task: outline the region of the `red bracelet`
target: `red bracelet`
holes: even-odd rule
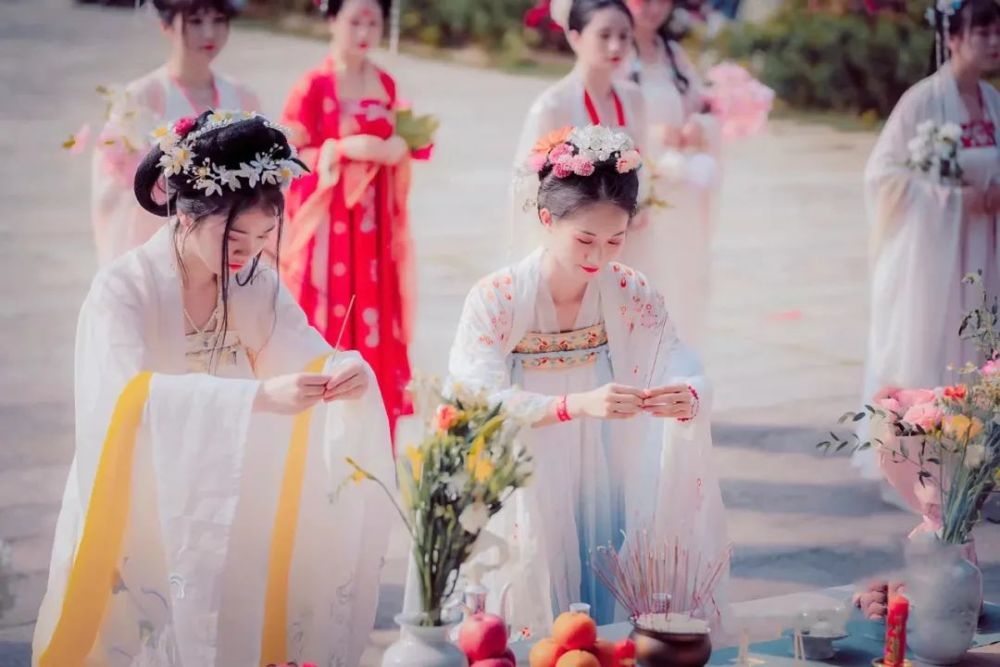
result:
[[[692,408],[692,416],[689,418],[678,418],[678,422],[688,422],[697,416],[700,406],[700,399],[696,390],[693,386],[689,385],[687,386],[693,397]]]
[[[556,416],[560,422],[567,422],[572,420],[567,407],[567,396],[565,395],[559,398],[556,404]]]

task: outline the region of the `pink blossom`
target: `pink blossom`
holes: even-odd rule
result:
[[[595,169],[593,162],[592,162],[582,155],[577,155],[570,159],[569,163],[574,173],[584,177],[592,175]]]
[[[918,426],[925,431],[931,431],[939,425],[943,416],[942,410],[932,403],[919,403],[907,409],[903,416],[903,421],[915,426]]]
[[[552,149],[549,155],[550,160],[554,163],[564,156],[571,157],[572,148],[570,144],[566,143],[562,143]]]
[[[901,414],[901,408],[899,403],[895,398],[888,397],[884,398],[876,399],[876,404],[881,408],[886,411],[897,415]]]
[[[933,390],[925,389],[904,389],[898,391],[894,397],[899,401],[900,407],[904,413],[909,411],[912,407],[923,404],[931,404],[936,402],[937,396]]]
[[[543,153],[536,153],[529,156],[527,163],[528,169],[535,173],[540,172],[545,166],[548,160],[548,156]]]
[[[629,150],[622,153],[619,158],[616,165],[616,170],[620,173],[626,173],[634,170],[639,166],[640,158],[638,151],[634,150]]]
[[[1000,360],[995,359],[986,362],[980,370],[983,375],[991,375],[1000,372]]]
[[[173,128],[174,133],[179,137],[183,137],[187,135],[196,124],[196,118],[191,116],[187,116],[176,121]]]
[[[557,178],[565,178],[571,175],[573,172],[572,168],[569,163],[565,162],[559,162],[554,164],[553,169],[554,173]]]

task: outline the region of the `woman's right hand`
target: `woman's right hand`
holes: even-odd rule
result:
[[[633,417],[642,411],[642,391],[636,388],[614,383],[610,383],[591,391],[572,395],[567,400],[567,408],[572,416],[587,416],[602,419],[627,419]]]
[[[869,620],[880,620],[886,617],[889,597],[900,593],[903,587],[902,582],[890,582],[883,580],[881,581],[873,581],[869,583],[866,590],[855,594],[853,600],[854,606],[860,609],[863,617]]]
[[[674,149],[680,149],[682,145],[682,132],[679,127],[671,125],[661,125],[661,142],[664,147]]]
[[[350,160],[368,162],[381,162],[383,153],[383,140],[374,136],[357,134],[355,135],[347,136],[339,140],[339,146],[341,154]]]
[[[323,398],[331,378],[331,375],[308,373],[295,373],[275,377],[265,380],[260,383],[253,407],[254,411],[290,415],[295,415],[313,406]]]

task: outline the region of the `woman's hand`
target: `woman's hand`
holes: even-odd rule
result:
[[[610,383],[589,392],[574,394],[567,397],[567,409],[572,416],[587,416],[602,419],[625,419],[633,417],[641,411],[642,395],[642,390],[624,385]]]
[[[332,379],[330,375],[307,373],[295,373],[276,377],[265,380],[260,383],[253,407],[254,411],[290,415],[295,415],[311,407],[324,398],[329,383]]]
[[[354,161],[373,162],[382,162],[384,151],[384,141],[377,137],[369,135],[350,135],[339,140],[340,153],[347,158]]]
[[[880,620],[886,617],[889,596],[900,594],[903,587],[902,582],[890,582],[883,580],[869,582],[866,590],[855,594],[853,598],[854,606],[860,609],[863,617],[869,620]]]
[[[663,146],[667,148],[678,150],[682,147],[682,137],[681,128],[671,125],[662,125],[660,128],[660,138]]]
[[[642,412],[658,417],[690,420],[695,416],[697,400],[689,385],[675,384],[651,389],[643,391]]]
[[[687,150],[694,152],[701,152],[705,150],[707,140],[704,128],[697,119],[693,118],[687,121],[680,131],[680,137],[682,146]]]
[[[335,370],[328,381],[322,398],[326,402],[338,400],[351,400],[360,398],[367,390],[369,386],[369,377],[364,364],[358,361],[352,361]]]
[[[388,165],[394,165],[399,163],[409,152],[409,147],[404,139],[398,135],[394,135],[383,142],[382,153],[383,153],[381,162]]]

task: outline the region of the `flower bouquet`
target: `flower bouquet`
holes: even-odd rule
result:
[[[962,185],[963,171],[958,160],[958,154],[962,133],[961,127],[954,123],[937,124],[930,119],[917,125],[917,135],[908,142],[909,157],[906,164],[909,168],[920,171],[943,183],[951,185]]]
[[[454,590],[460,568],[473,552],[477,539],[491,517],[498,512],[512,493],[526,484],[531,474],[531,458],[514,441],[519,426],[505,414],[502,404],[490,404],[482,395],[467,395],[456,387],[454,397],[442,400],[436,411],[431,430],[420,445],[406,447],[397,464],[400,503],[386,484],[348,458],[356,482],[373,481],[382,487],[396,506],[412,539],[412,553],[419,582],[422,610],[421,626],[441,626],[443,606]]]
[[[746,69],[732,62],[723,62],[711,68],[707,73],[706,79],[709,85],[706,96],[711,112],[718,117],[723,139],[728,141],[753,136],[763,131],[766,126],[772,107],[775,95],[774,91],[754,78]]]
[[[983,289],[982,304],[964,317],[959,334],[965,338],[974,340],[989,361],[980,367],[970,364],[959,370],[965,381],[952,386],[933,389],[909,389],[887,388],[878,393],[873,405],[866,405],[861,412],[847,412],[840,422],[871,420],[876,437],[862,442],[856,437],[842,438],[831,432],[830,439],[818,444],[819,448],[840,450],[850,447],[855,450],[875,447],[890,464],[904,463],[911,466],[917,482],[914,495],[924,514],[925,524],[945,544],[963,545],[970,539],[972,530],[981,518],[982,507],[1000,482],[1000,337],[997,331],[998,304]],[[981,275],[966,276],[966,283],[981,283]]]
[[[430,158],[434,143],[434,136],[440,124],[439,120],[434,115],[415,115],[410,108],[404,108],[396,111],[395,124],[396,122],[395,132],[405,141],[411,152],[412,158],[420,160],[426,160]]]

